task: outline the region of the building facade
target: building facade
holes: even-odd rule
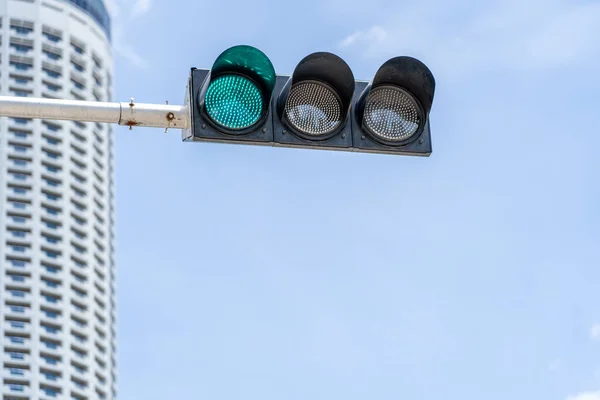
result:
[[[0,118],[0,340],[1,376],[0,395],[3,400],[50,399],[116,399],[116,333],[114,235],[113,133],[110,126],[103,124],[9,118]],[[110,19],[102,0],[0,0],[0,94],[5,95],[106,101],[112,98],[112,52],[110,42]]]

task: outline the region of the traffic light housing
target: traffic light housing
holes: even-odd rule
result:
[[[191,110],[192,131],[194,140],[224,142],[266,144],[270,145],[273,141],[271,106],[271,99],[275,83],[275,71],[271,62],[265,54],[252,46],[240,45],[228,49],[219,55],[210,70],[192,69],[188,89],[190,93],[189,105]]]
[[[353,141],[356,151],[429,156],[432,150],[429,122],[429,115],[434,97],[435,81],[431,71],[421,62],[411,57],[402,56],[390,59],[381,66],[370,83],[358,82],[352,117],[353,117]]]
[[[430,70],[419,60],[407,56],[391,58],[381,66],[371,82],[356,81],[350,68],[341,58],[331,53],[319,52],[311,54],[300,61],[291,76],[277,75],[267,56],[252,46],[235,46],[223,52],[217,59],[210,70],[192,69],[186,95],[192,122],[189,130],[184,131],[184,140],[268,145],[275,146],[423,156],[430,156],[432,149],[429,118],[435,90],[435,80]]]
[[[352,130],[349,116],[355,89],[355,81],[350,67],[339,57],[331,53],[319,52],[310,55],[301,60],[290,77],[278,75],[272,104],[275,111],[273,120],[274,128],[274,146],[314,148],[318,147],[330,149],[348,149],[352,147]]]

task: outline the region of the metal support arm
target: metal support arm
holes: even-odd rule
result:
[[[190,126],[189,110],[186,106],[134,103],[133,97],[129,103],[81,101],[38,98],[28,98],[8,96],[0,96],[0,117],[32,118],[105,123],[114,123],[130,127],[137,126],[185,129]]]

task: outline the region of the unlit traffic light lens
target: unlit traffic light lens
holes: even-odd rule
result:
[[[233,130],[241,130],[252,126],[260,119],[263,112],[263,96],[259,87],[252,81],[242,76],[233,74],[220,76],[210,83],[206,93],[205,100],[206,111],[211,119],[216,123],[226,128]]]
[[[300,82],[292,87],[286,102],[284,111],[287,119],[290,124],[301,133],[315,137],[326,135],[336,130],[341,125],[341,105],[338,96],[329,88],[321,83],[313,82]]]
[[[382,86],[374,89],[369,93],[365,101],[364,116],[364,125],[374,136],[389,142],[399,143],[409,139],[418,132],[422,119],[422,115],[421,108],[413,97],[405,91],[399,88],[391,86]]]

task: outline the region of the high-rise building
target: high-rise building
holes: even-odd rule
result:
[[[2,400],[47,399],[116,399],[116,351],[114,233],[113,133],[110,126],[101,124],[12,118],[0,118],[0,338],[1,378],[0,393]],[[0,0],[0,94],[5,95],[106,101],[111,99],[112,55],[110,40],[110,20],[103,0]]]

